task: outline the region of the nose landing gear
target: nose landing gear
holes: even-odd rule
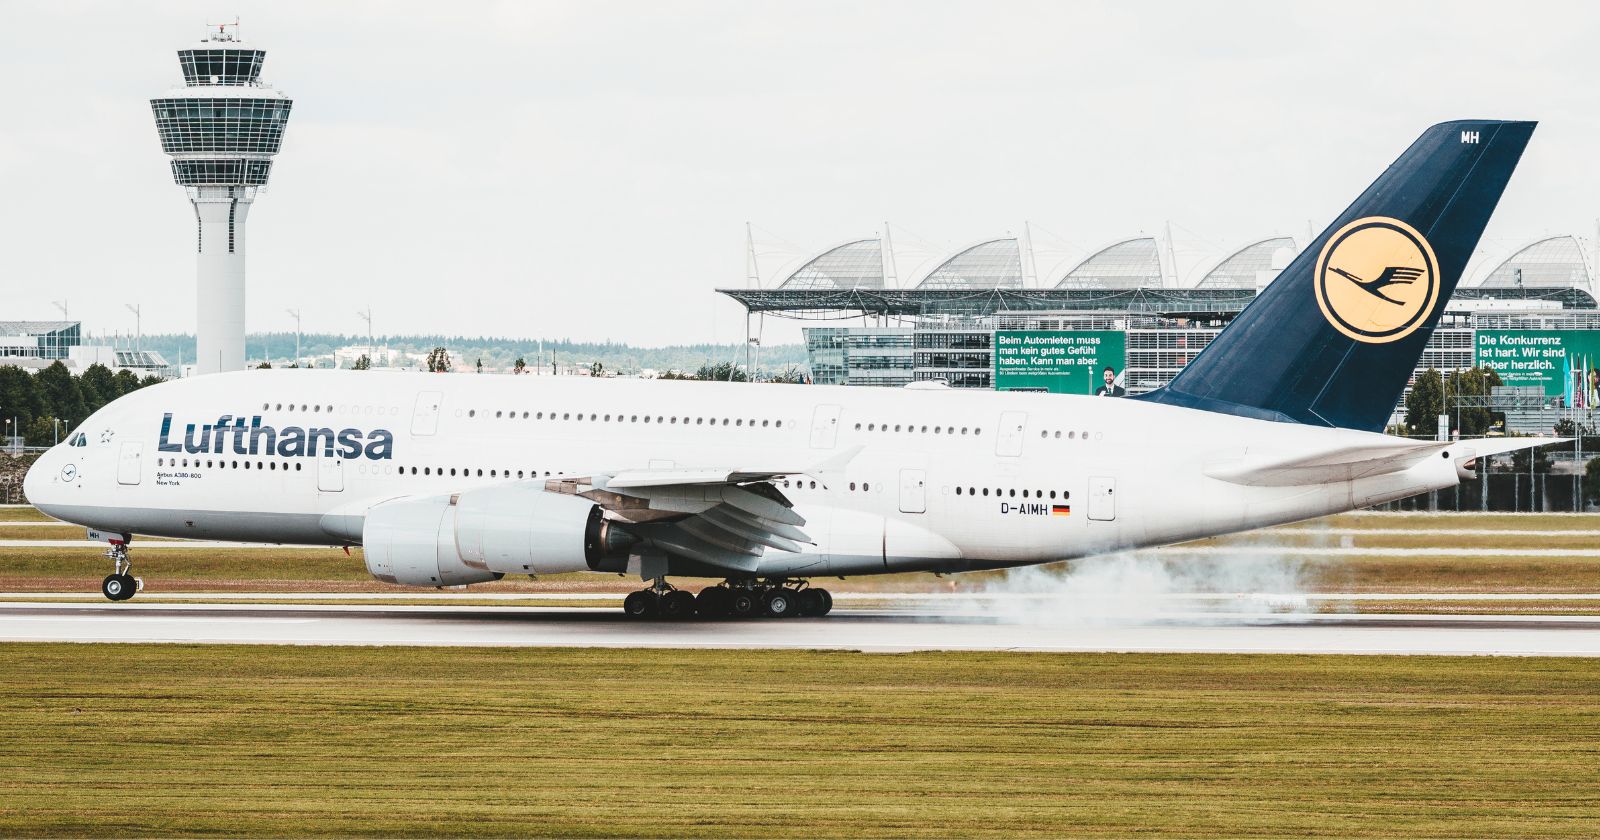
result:
[[[105,552],[107,557],[113,559],[114,565],[113,573],[102,580],[102,593],[108,600],[121,601],[131,599],[143,586],[142,579],[131,576],[131,565],[130,552],[126,543],[117,542]]]

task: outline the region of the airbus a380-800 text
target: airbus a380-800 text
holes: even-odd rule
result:
[[[114,601],[132,597],[140,586],[129,570],[131,534],[286,544],[362,546],[370,574],[389,583],[436,587],[581,571],[636,575],[648,584],[624,601],[634,616],[822,615],[833,599],[809,579],[917,571],[949,573],[1039,564],[1250,529],[1356,509],[1456,484],[1480,457],[1548,440],[1415,441],[1381,433],[1532,132],[1534,123],[1474,120],[1431,127],[1167,386],[1132,399],[955,390],[930,383],[897,389],[368,371],[251,371],[184,379],[140,390],[106,406],[38,460],[27,477],[26,494],[44,513],[97,531],[110,542],[113,568],[102,589]],[[683,576],[723,579],[695,595],[668,582]]]

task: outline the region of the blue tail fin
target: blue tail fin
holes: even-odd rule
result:
[[[1382,432],[1535,127],[1535,123],[1472,120],[1439,124],[1430,128],[1307,248],[1166,387],[1142,396],[1149,401],[1270,420]]]

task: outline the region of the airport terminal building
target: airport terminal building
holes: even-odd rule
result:
[[[1118,394],[1137,395],[1165,385],[1297,255],[1300,244],[1290,237],[1272,237],[1249,243],[1214,261],[1192,285],[1175,286],[1156,238],[1139,236],[1103,246],[1058,276],[1034,285],[1025,283],[1023,246],[1016,237],[982,241],[949,255],[907,288],[890,288],[886,281],[882,240],[857,240],[834,246],[805,261],[772,289],[722,289],[750,314],[812,320],[861,319],[861,326],[821,326],[804,329],[812,378],[819,384],[897,386],[935,380],[953,387],[1094,394],[1105,387],[1105,368],[1111,368]],[[1416,370],[1446,372],[1480,365],[1495,368],[1506,384],[1495,392],[1493,410],[1506,414],[1508,431],[1549,433],[1555,422],[1566,417],[1592,426],[1600,392],[1600,320],[1588,246],[1573,235],[1541,238],[1469,273],[1456,290]]]

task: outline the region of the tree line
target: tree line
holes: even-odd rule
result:
[[[670,380],[693,380],[747,382],[752,380],[744,369],[727,362],[703,365],[693,374],[669,371],[660,375],[659,379]],[[806,374],[797,365],[789,365],[782,370],[769,376],[758,376],[755,381],[790,384],[803,384],[807,382]]]
[[[0,417],[14,425],[0,421],[0,428],[21,430],[26,446],[48,446],[84,421],[90,414],[119,397],[164,380],[153,375],[141,378],[127,369],[113,372],[104,365],[94,364],[75,376],[58,360],[36,374],[14,365],[0,366]]]

